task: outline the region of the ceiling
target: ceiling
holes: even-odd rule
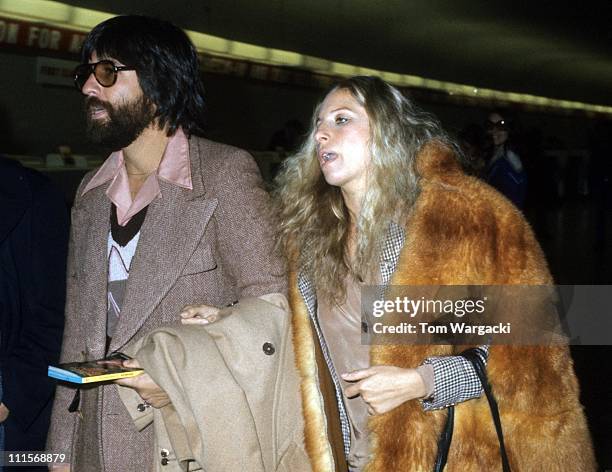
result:
[[[544,0],[522,1],[432,0],[158,0],[64,0],[65,3],[113,13],[141,13],[167,19],[184,28],[253,44],[292,51],[359,66],[500,90],[606,105],[612,104],[612,0],[569,2]]]

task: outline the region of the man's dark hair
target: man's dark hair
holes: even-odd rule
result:
[[[204,90],[200,79],[197,54],[194,46],[185,33],[178,27],[166,21],[144,16],[127,15],[114,17],[99,24],[91,31],[84,42],[81,54],[82,62],[88,62],[94,52],[101,58],[113,58],[127,66],[134,67],[138,76],[139,83],[144,93],[157,107],[156,116],[162,129],[167,123],[169,136],[173,135],[179,126],[188,134],[203,134]]]

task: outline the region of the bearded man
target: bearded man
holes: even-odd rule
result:
[[[91,140],[113,151],[100,168],[86,175],[78,188],[72,215],[72,226],[69,251],[66,323],[61,362],[101,359],[162,326],[180,323],[180,313],[197,304],[203,319],[246,297],[255,297],[283,306],[286,286],[283,262],[273,250],[273,224],[261,178],[253,159],[244,151],[201,138],[204,99],[196,51],[184,32],[167,22],[140,16],[119,16],[95,26],[84,42],[81,65],[75,69],[75,84],[84,96],[87,131]],[[135,390],[143,399],[132,407],[122,404],[116,383],[78,389],[59,387],[54,406],[48,451],[67,454],[72,471],[143,471],[152,469],[153,428],[136,429],[133,421],[168,402],[163,392],[146,373],[122,384]]]

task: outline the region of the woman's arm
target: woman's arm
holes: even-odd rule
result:
[[[434,377],[433,395],[428,388],[426,380],[418,369],[408,369],[392,366],[374,366],[341,375],[345,381],[356,382],[345,390],[345,394],[349,398],[360,395],[367,405],[370,414],[382,414],[388,412],[407,401],[415,399],[422,399],[424,410],[430,410],[446,408],[452,405],[478,397],[482,394],[481,384],[471,364],[461,356],[440,356],[426,359],[423,365],[432,365]],[[488,352],[488,346],[480,346],[485,354],[483,359],[486,364]]]
[[[430,397],[423,399],[423,409],[427,411],[432,410],[442,409],[471,399],[480,397],[482,393],[482,389],[480,381],[471,363],[461,356],[441,356],[428,358],[424,361],[424,365],[432,365],[434,373],[434,389],[433,393]],[[486,354],[482,357],[486,366],[488,358],[488,346],[484,345],[479,348]]]
[[[350,398],[360,395],[367,405],[369,414],[382,414],[392,410],[407,401],[425,397],[427,393],[425,382],[416,369],[408,369],[392,366],[373,366],[366,369],[357,370],[349,373],[342,374],[342,378],[347,382],[356,382],[345,390],[345,395]]]

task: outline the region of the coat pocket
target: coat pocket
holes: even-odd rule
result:
[[[190,275],[209,271],[215,269],[217,265],[210,246],[206,245],[207,246],[199,246],[187,262],[183,270],[181,275]]]

